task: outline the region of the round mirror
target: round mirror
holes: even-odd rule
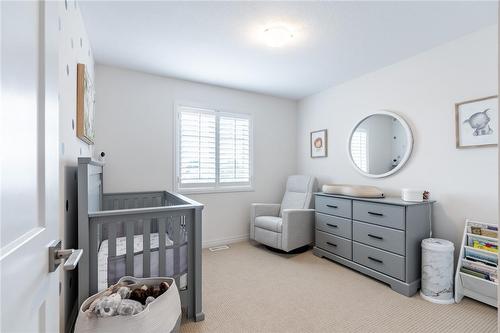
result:
[[[412,133],[410,128],[403,118],[394,113],[385,111],[379,111],[361,120],[353,129],[350,136],[348,149],[351,161],[359,172],[369,177],[385,177],[395,173],[404,165],[410,156],[413,143]]]

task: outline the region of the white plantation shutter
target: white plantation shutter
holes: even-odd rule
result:
[[[367,164],[368,159],[367,138],[367,133],[363,130],[357,129],[354,133],[351,140],[351,154],[356,165],[364,172],[368,172],[368,162]]]
[[[216,118],[215,114],[198,109],[182,107],[179,115],[180,119],[180,131],[179,174],[179,180],[180,184],[215,184],[216,180]]]
[[[238,188],[251,186],[251,136],[251,120],[246,115],[222,113],[215,110],[205,109],[183,106],[178,106],[177,139],[177,185],[178,189],[205,190],[217,190],[232,187]]]
[[[221,116],[219,119],[219,179],[220,183],[248,183],[250,180],[249,152],[250,154],[249,129],[249,119],[238,118],[227,116]]]

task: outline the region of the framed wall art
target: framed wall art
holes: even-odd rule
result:
[[[89,144],[94,144],[95,133],[94,122],[95,109],[94,108],[95,103],[94,94],[94,88],[92,80],[87,71],[85,64],[77,64],[77,137]]]
[[[490,96],[484,98],[476,99],[455,104],[456,148],[486,147],[497,146],[498,142],[498,96]]]
[[[327,131],[328,130],[324,129],[322,130],[314,131],[310,133],[310,152],[311,158],[327,157]]]

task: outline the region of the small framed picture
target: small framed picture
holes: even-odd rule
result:
[[[483,98],[467,101],[455,104],[456,136],[456,148],[486,147],[497,146],[498,142],[498,96],[491,96]]]
[[[316,131],[310,133],[310,140],[311,158],[326,157],[327,157],[327,131],[328,130],[325,129]]]

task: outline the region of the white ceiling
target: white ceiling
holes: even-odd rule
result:
[[[443,43],[497,22],[497,2],[399,2],[156,2],[134,1],[81,1],[80,5],[97,63],[114,65],[156,74],[290,98],[298,99],[409,57]],[[293,42],[283,48],[270,48],[256,38],[266,24],[282,20],[296,29]]]

